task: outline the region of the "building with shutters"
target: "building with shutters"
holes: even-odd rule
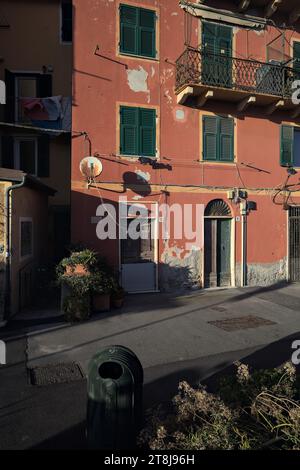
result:
[[[0,19],[1,50],[0,77],[6,84],[6,105],[0,108],[1,155],[0,157],[1,167],[17,169],[36,176],[56,190],[56,194],[51,203],[50,225],[51,250],[54,257],[60,256],[64,245],[68,240],[70,205],[71,110],[72,78],[72,1],[56,0],[52,2],[18,1],[1,1]],[[43,99],[54,98],[53,100],[46,100],[49,106],[48,111],[44,108]]]
[[[300,281],[299,182],[300,156],[300,110],[296,83],[300,76],[300,12],[298,0],[208,0],[204,2],[176,0],[111,1],[107,0],[83,2],[74,0],[74,20],[73,129],[86,132],[85,137],[74,138],[72,156],[72,241],[85,243],[106,256],[119,274],[123,286],[129,293],[176,289],[183,287],[216,287],[250,285],[268,285],[287,280]],[[123,216],[128,226],[137,215],[140,203],[148,208],[143,224],[150,227],[148,239],[120,239],[117,232],[116,239],[99,240],[100,223],[107,215],[97,208],[104,203],[115,209],[110,217],[120,224]],[[162,203],[169,207],[189,205],[201,212],[200,236],[194,244],[185,232],[186,225],[191,229],[196,217],[188,221],[176,219],[177,229],[182,225],[182,236],[175,237],[171,221],[171,232],[162,234],[161,227],[166,222],[157,209]],[[93,167],[82,171],[81,160],[90,155],[101,161],[104,170],[96,175]],[[126,210],[120,215],[120,197],[126,198]],[[159,233],[158,237],[151,237],[151,230]]]
[[[3,169],[14,170],[25,173],[41,181],[43,185],[49,186],[55,190],[48,200],[48,216],[40,220],[41,224],[48,219],[48,227],[43,241],[50,261],[60,259],[64,253],[65,245],[69,243],[70,213],[71,122],[72,70],[72,2],[63,0],[45,1],[28,1],[2,0],[0,7],[0,80],[4,80],[6,87],[6,104],[0,107],[0,177]],[[34,250],[32,256],[26,258],[26,270],[34,269]],[[0,245],[1,256],[5,250],[4,245]],[[12,251],[8,256],[15,257]],[[36,239],[36,251],[39,243]],[[14,304],[13,311],[17,308]]]

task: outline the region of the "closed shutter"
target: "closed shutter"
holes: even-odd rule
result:
[[[139,108],[127,107],[121,107],[120,114],[121,112],[121,127],[120,131],[121,136],[120,141],[121,148],[120,149],[121,154],[128,155],[138,155],[138,126],[139,112]]]
[[[150,10],[139,9],[139,54],[143,56],[152,57],[156,57],[155,42],[155,12]]]
[[[218,152],[218,141],[217,137],[218,131],[218,124],[217,117],[205,116],[203,118],[203,152],[204,150],[203,159],[206,160],[217,160]]]
[[[206,21],[202,23],[202,36],[204,39],[204,41],[206,37],[210,37],[210,38],[214,39],[217,37],[217,33],[218,25],[214,23],[206,22]]]
[[[203,22],[202,29],[202,46],[204,51],[210,54],[215,54],[216,41],[217,33],[217,27],[218,26],[213,23]]]
[[[50,140],[49,136],[45,135],[43,135],[38,137],[38,177],[49,177],[49,162],[50,144]]]
[[[7,122],[15,122],[15,107],[16,103],[15,86],[15,74],[6,69],[5,72],[6,95],[5,116],[6,123]]]
[[[293,166],[294,141],[294,130],[293,126],[283,125],[281,128],[281,151],[280,162],[281,166]]]
[[[50,97],[52,96],[52,75],[48,74],[44,74],[46,75],[38,75],[37,78],[37,97],[41,98]]]
[[[220,130],[220,161],[234,161],[234,120],[231,118],[220,118],[220,122],[219,126]]]
[[[227,56],[232,54],[232,39],[233,31],[232,27],[218,25],[214,23],[204,22],[202,28],[202,39],[203,49],[210,53],[215,54],[226,54]]]
[[[230,42],[232,41],[232,27],[229,26],[219,25],[218,29],[218,33],[217,33],[219,38],[222,38],[227,41]]]
[[[120,7],[120,51],[125,53],[138,54],[138,8],[134,7],[122,5]]]
[[[14,140],[12,136],[2,136],[1,139],[1,166],[5,168],[12,169],[14,169]]]
[[[62,1],[61,6],[62,25],[61,36],[62,42],[72,42],[72,24],[73,10],[72,1],[70,0],[64,0],[66,1]]]
[[[294,50],[293,55],[295,60],[294,63],[294,68],[298,71],[300,72],[300,42],[294,42]]]
[[[141,108],[139,116],[140,116],[139,122],[140,126],[140,155],[145,156],[156,156],[156,111],[153,109],[145,109]]]

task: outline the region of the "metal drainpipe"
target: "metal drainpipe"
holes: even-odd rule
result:
[[[241,273],[241,286],[244,287],[247,285],[247,203],[248,202],[244,201],[241,205],[242,228],[242,254]]]
[[[11,306],[11,244],[11,237],[10,228],[11,222],[10,218],[11,214],[10,207],[10,194],[16,189],[22,188],[26,182],[26,174],[23,178],[22,182],[11,186],[6,189],[5,196],[5,209],[6,231],[6,252],[5,256],[6,262],[5,287],[5,297],[4,318],[4,322],[0,324],[2,326],[7,323]]]

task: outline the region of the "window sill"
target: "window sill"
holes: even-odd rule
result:
[[[157,161],[159,160],[158,157],[154,156],[149,156],[135,155],[117,154],[116,153],[116,157],[123,159],[133,159],[139,161],[137,160],[143,159],[147,159],[153,161],[153,160]]]
[[[235,160],[231,161],[223,161],[217,160],[215,161],[211,160],[206,160],[203,159],[199,160],[199,163],[211,164],[224,165],[236,165],[237,162]]]
[[[153,62],[159,62],[160,58],[158,57],[151,57],[138,55],[127,53],[121,52],[119,51],[117,55],[120,57],[132,58],[133,59],[144,60]]]

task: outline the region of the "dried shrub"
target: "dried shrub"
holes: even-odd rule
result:
[[[236,363],[237,371],[235,376],[224,379],[219,386],[218,394],[209,393],[203,386],[195,389],[185,382],[180,382],[178,393],[173,400],[168,412],[162,406],[149,410],[147,415],[146,426],[140,434],[139,445],[154,450],[232,450],[236,449],[245,450],[265,448],[273,449],[300,449],[300,404],[297,399],[296,372],[294,366],[288,363],[277,369],[254,371],[251,375],[247,365]]]

